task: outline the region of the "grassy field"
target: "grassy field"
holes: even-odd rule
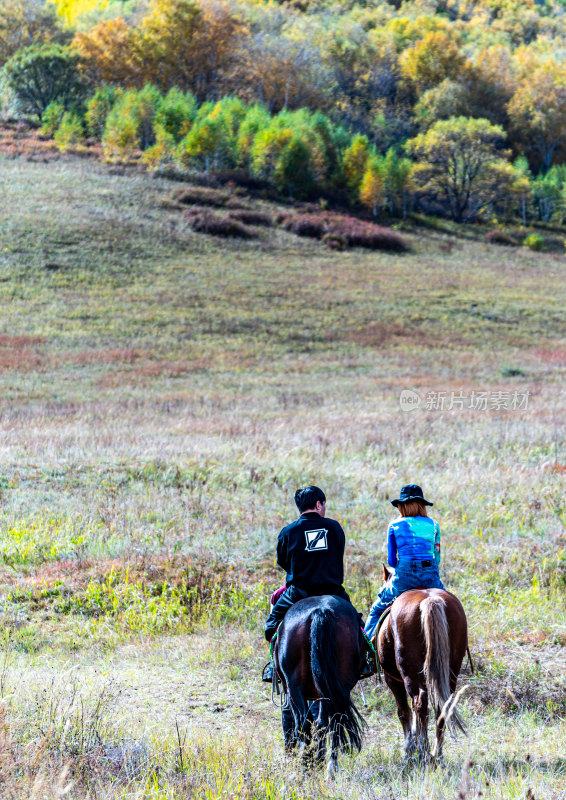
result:
[[[177,184],[134,170],[115,171],[86,160],[0,159],[0,390],[0,611],[3,623],[0,675],[0,796],[4,798],[368,798],[566,798],[566,444],[566,256],[485,244],[480,230],[405,224],[409,252],[399,255],[354,250],[338,253],[279,229],[266,230],[255,242],[228,242],[192,232],[168,200]],[[464,671],[462,709],[470,735],[446,743],[446,765],[433,771],[407,770],[403,766],[400,727],[386,687],[368,690],[368,735],[360,757],[343,757],[341,777],[330,785],[284,758],[279,720],[258,673],[268,654],[261,634],[270,592],[282,582],[273,560],[277,531],[294,516],[293,490],[312,481],[325,488],[329,515],[341,520],[347,535],[347,586],[360,610],[366,613],[379,587],[391,499],[407,481],[422,484],[443,530],[443,578],[467,609],[476,672]],[[410,411],[399,400],[408,389],[420,402]],[[268,201],[249,200],[268,211]]]

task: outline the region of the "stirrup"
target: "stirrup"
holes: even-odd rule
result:
[[[264,666],[262,671],[261,680],[267,683],[272,683],[273,679],[273,665],[271,661]]]

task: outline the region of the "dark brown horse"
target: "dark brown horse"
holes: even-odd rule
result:
[[[328,766],[328,776],[333,777],[338,768],[337,759],[339,750],[360,749],[365,723],[352,701],[350,695],[360,673],[364,650],[358,614],[350,603],[338,597],[324,595],[304,599],[293,605],[280,625],[273,653],[275,670],[281,681],[287,699],[282,711],[282,722],[286,749],[289,753],[298,745],[302,745],[304,762],[308,764],[313,758],[318,763],[324,763],[327,735],[331,743],[331,754]]]
[[[395,697],[405,737],[404,749],[407,758],[429,759],[428,724],[429,703],[434,710],[436,721],[436,744],[433,757],[440,759],[446,726],[452,732],[466,730],[455,708],[458,697],[454,695],[458,676],[468,647],[466,615],[460,602],[454,595],[439,589],[416,589],[405,592],[396,599],[389,614],[377,634],[377,650],[387,684]],[[384,565],[384,579],[389,579],[391,574]],[[408,701],[410,697],[412,714]]]

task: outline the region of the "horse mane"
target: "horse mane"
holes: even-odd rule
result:
[[[436,712],[444,717],[446,725],[454,735],[458,729],[465,733],[465,726],[455,707],[457,698],[452,698],[450,687],[450,648],[449,629],[446,613],[446,605],[442,597],[430,596],[420,602],[421,620],[426,652],[424,667],[424,672],[428,694]]]

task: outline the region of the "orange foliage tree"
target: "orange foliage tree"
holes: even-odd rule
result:
[[[214,99],[229,91],[236,74],[240,50],[247,31],[246,25],[238,19],[227,3],[190,0],[152,0],[148,13],[136,28],[122,19],[101,22],[89,33],[77,32],[74,43],[82,58],[89,76],[95,81],[113,83],[128,87],[140,87],[150,81],[165,91],[175,85],[184,91],[191,90],[199,100]]]

